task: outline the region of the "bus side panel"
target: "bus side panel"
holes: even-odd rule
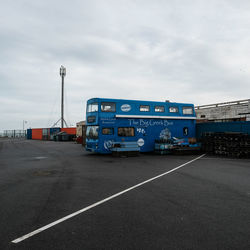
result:
[[[140,152],[147,152],[154,151],[155,139],[169,139],[174,137],[179,138],[184,138],[195,137],[195,120],[166,120],[160,119],[131,119],[119,118],[117,119],[113,119],[109,121],[102,122],[99,131],[98,151],[101,153],[111,153],[110,149],[113,142],[130,141],[136,141],[140,147]],[[134,128],[135,136],[126,137],[124,136],[118,136],[118,127],[130,127]],[[102,128],[114,128],[114,135],[102,135]]]
[[[129,122],[129,126],[135,127],[135,137],[130,137],[129,141],[130,140],[136,141],[140,147],[140,152],[147,152],[154,151],[155,140],[162,139],[169,139],[174,137],[179,138],[184,138],[195,137],[195,120],[176,120],[142,119],[134,119]],[[128,141],[128,139],[125,137],[125,141]]]
[[[174,122],[168,120],[150,119],[138,119],[139,124],[136,128],[137,134],[137,141],[140,147],[140,151],[143,152],[149,152],[154,151],[155,141],[155,140],[162,139],[170,139],[173,131],[177,129],[174,125]]]

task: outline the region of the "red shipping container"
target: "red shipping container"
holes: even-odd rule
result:
[[[38,140],[42,140],[42,129],[32,129],[32,139]]]
[[[62,131],[67,133],[68,134],[72,135],[76,135],[76,127],[73,127],[69,128],[61,128],[61,133]]]

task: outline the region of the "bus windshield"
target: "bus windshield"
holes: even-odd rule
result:
[[[90,103],[92,104],[88,104],[87,108],[87,112],[97,112],[98,110],[98,103]]]
[[[87,126],[86,133],[87,140],[88,139],[98,139],[98,136],[99,126]]]

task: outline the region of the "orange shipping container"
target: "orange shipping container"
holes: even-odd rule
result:
[[[61,128],[61,133],[62,131],[67,133],[68,134],[72,135],[76,135],[76,127],[73,127],[69,128]]]
[[[42,129],[32,129],[32,139],[38,140],[42,140]]]

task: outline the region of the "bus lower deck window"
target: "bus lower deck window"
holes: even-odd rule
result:
[[[118,129],[118,136],[127,137],[131,137],[135,135],[135,131],[134,128],[130,127],[121,127],[119,128]]]
[[[184,127],[183,130],[183,135],[186,136],[188,135],[188,127]]]
[[[114,133],[114,128],[103,128],[102,130],[102,134],[105,135],[113,135]]]

